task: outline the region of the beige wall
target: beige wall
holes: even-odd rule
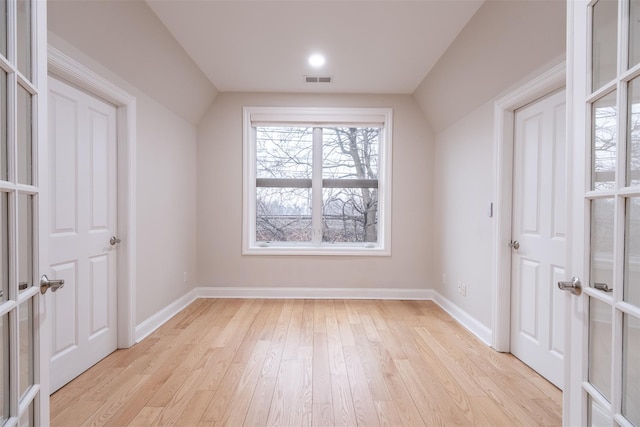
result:
[[[117,75],[77,49],[67,41],[50,32],[49,37],[50,44],[90,69],[136,97],[137,130],[136,135],[137,153],[136,172],[136,218],[137,244],[135,256],[136,324],[140,323],[187,293],[195,285],[196,269],[196,128],[149,96],[121,76]],[[187,284],[182,280],[185,271],[188,277]]]
[[[428,121],[434,124],[435,153],[434,232],[433,250],[436,256],[430,282],[435,290],[487,327],[491,328],[495,287],[493,269],[496,262],[493,253],[495,219],[488,216],[489,203],[495,202],[494,104],[497,99],[532,79],[563,60],[565,37],[565,3],[557,1],[532,1],[504,2],[490,0],[484,4],[419,88],[414,95],[425,112]],[[458,281],[466,284],[466,297],[458,292]]]
[[[433,143],[431,133],[417,104],[411,96],[301,95],[249,94],[227,93],[220,94],[198,128],[198,285],[203,286],[391,288],[431,288],[429,281],[433,257],[432,244]],[[347,107],[392,107],[394,116],[393,131],[392,257],[266,256],[243,256],[241,252],[242,220],[242,106],[324,106]]]
[[[492,279],[493,253],[493,218],[488,217],[488,208],[493,196],[493,170],[494,166],[493,137],[493,103],[489,102],[464,117],[453,126],[437,135],[435,151],[435,183],[434,202],[435,208],[433,249],[437,256],[432,276],[435,290],[486,326],[491,327],[493,291]],[[456,286],[459,281],[467,286],[466,297],[459,294]],[[446,284],[442,280],[443,273],[446,277]]]

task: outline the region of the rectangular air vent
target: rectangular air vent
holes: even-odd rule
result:
[[[307,76],[309,75],[303,77],[305,77],[305,82],[308,83],[331,83],[332,81],[332,77],[324,76]]]

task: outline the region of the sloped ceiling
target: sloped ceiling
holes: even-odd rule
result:
[[[165,106],[190,123],[197,124],[217,95],[216,89],[198,67],[193,62],[144,1],[94,0],[49,0],[47,4],[49,30]]]
[[[146,0],[150,7],[191,58],[219,91],[258,92],[386,93],[411,94],[480,6],[483,0],[419,0],[413,1],[391,0],[335,0],[260,1],[174,0]],[[322,69],[314,69],[307,64],[307,57],[314,52],[325,54],[326,64]],[[332,83],[305,83],[304,75],[331,76]]]

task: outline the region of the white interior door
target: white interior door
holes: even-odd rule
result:
[[[117,346],[117,217],[116,194],[117,189],[116,160],[116,107],[58,80],[49,78],[49,134],[51,199],[50,206],[50,261],[53,278],[65,280],[65,287],[49,296],[52,325],[51,348],[51,392],[55,391],[115,350]]]
[[[564,278],[566,251],[566,185],[565,181],[566,119],[566,93],[563,89],[515,111],[514,161],[512,253],[511,326],[510,349],[513,354],[562,390],[564,381],[564,330],[565,320],[564,305],[565,295],[557,288],[556,283]]]
[[[565,391],[565,424],[570,425],[613,426],[640,425],[640,1],[636,0],[580,0],[568,3],[571,72],[569,81],[571,86],[570,110],[573,120],[570,137],[573,142],[572,205],[571,273],[582,279],[582,293],[573,297],[569,314],[570,332],[567,341],[570,348],[566,366],[568,373],[568,387]]]
[[[45,121],[41,114],[46,108],[46,42],[46,3],[27,0],[9,0],[0,2],[0,424],[27,426],[48,424],[48,395],[47,365],[42,363],[41,353],[46,356],[46,335],[44,306],[38,285],[41,261],[47,259],[47,249],[39,247],[41,208],[46,207],[45,192],[42,186],[47,180],[41,180],[44,169],[40,161],[46,154],[45,139],[38,137]]]

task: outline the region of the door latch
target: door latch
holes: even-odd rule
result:
[[[45,275],[44,274],[41,278],[40,283],[40,290],[41,294],[45,294],[48,289],[51,288],[52,292],[56,292],[59,289],[63,287],[65,283],[63,279],[57,280],[51,280]]]

